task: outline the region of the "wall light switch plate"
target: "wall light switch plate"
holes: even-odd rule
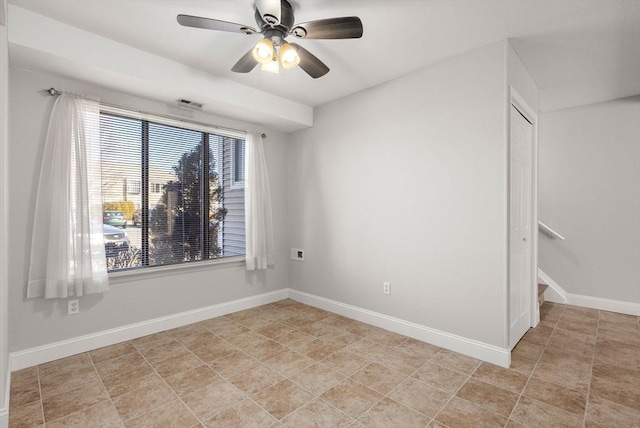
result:
[[[304,261],[304,249],[295,248],[291,248],[291,259],[293,260]]]

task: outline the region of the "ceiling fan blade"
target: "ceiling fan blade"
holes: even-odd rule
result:
[[[258,32],[255,28],[245,25],[230,22],[207,18],[180,14],[177,18],[178,23],[184,26],[205,29],[221,31],[232,32],[247,34],[252,34]]]
[[[231,70],[238,73],[247,73],[251,71],[258,63],[254,58],[252,53],[253,47],[244,55],[239,59],[237,63],[233,66]]]
[[[356,17],[340,17],[306,22],[297,25],[291,30],[291,34],[299,38],[316,39],[337,39],[360,38],[363,34],[363,27],[360,18]]]
[[[282,7],[281,0],[255,0],[255,6],[259,13],[262,18],[266,23],[274,26],[280,24],[282,17]]]
[[[299,66],[308,74],[315,79],[323,76],[329,72],[329,67],[325,65],[322,61],[305,49],[299,45],[294,43],[290,43],[296,50],[300,59]]]

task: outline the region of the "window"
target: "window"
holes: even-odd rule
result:
[[[123,230],[125,237],[105,225],[105,244],[117,239],[119,244],[107,256],[108,271],[187,263],[245,254],[244,214],[244,189],[235,184],[244,182],[243,169],[237,170],[238,159],[244,161],[244,137],[240,134],[228,133],[198,125],[168,120],[109,108],[102,111],[100,119],[101,135],[103,205],[125,202],[141,209],[128,211],[128,227]],[[126,176],[125,186],[119,185]]]
[[[244,154],[245,140],[235,140],[231,146],[231,186],[234,188],[242,188],[244,184]]]
[[[127,193],[133,194],[137,194],[141,192],[141,184],[140,180],[136,180],[128,179],[126,181]]]

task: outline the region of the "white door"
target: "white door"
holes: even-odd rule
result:
[[[510,322],[509,349],[512,349],[531,326],[531,315],[533,287],[532,264],[532,229],[531,225],[532,205],[532,172],[533,126],[520,112],[517,108],[511,105],[510,118],[510,220],[509,224],[510,234],[510,262],[509,266]]]

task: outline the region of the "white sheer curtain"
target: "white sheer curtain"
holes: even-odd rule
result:
[[[265,269],[269,266],[274,265],[274,243],[272,221],[271,201],[267,170],[264,154],[262,137],[257,134],[249,133],[246,138],[245,151],[245,176],[244,181],[245,203],[246,256],[246,270]]]
[[[102,226],[101,175],[99,121],[99,102],[68,94],[62,94],[56,101],[52,111],[46,138],[36,202],[31,251],[27,297],[63,298],[107,291],[109,289]]]

